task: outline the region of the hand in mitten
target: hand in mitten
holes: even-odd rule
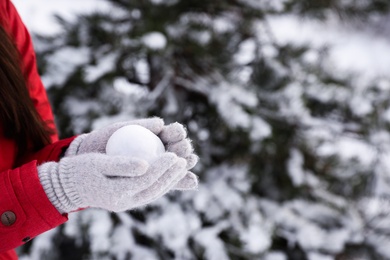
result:
[[[51,203],[62,213],[67,213],[85,207],[96,207],[105,209],[116,212],[123,211],[142,206],[153,201],[162,196],[175,186],[188,172],[186,169],[186,161],[172,153],[163,153],[155,160],[150,164],[143,160],[139,159],[120,156],[109,156],[104,154],[94,153],[85,154],[62,158],[59,162],[48,162],[38,166],[38,174],[42,185]]]
[[[114,132],[123,127],[129,125],[139,125],[148,129],[160,138],[164,145],[167,152],[175,153],[178,156],[184,158],[187,162],[187,170],[192,169],[198,161],[198,156],[195,155],[190,141],[187,137],[186,131],[182,125],[178,123],[174,123],[169,125],[164,125],[164,121],[160,118],[153,118],[141,119],[132,121],[116,123],[90,133],[81,135],[73,141],[67,150],[65,156],[68,157],[81,154],[90,153],[105,153],[106,146],[109,139]],[[197,187],[197,176],[191,172],[188,173],[175,187],[175,189],[184,190],[193,189]]]

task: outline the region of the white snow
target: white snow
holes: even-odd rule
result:
[[[198,243],[204,247],[205,251],[205,255],[206,259],[211,260],[228,260],[230,259],[226,252],[223,241],[218,237],[220,231],[227,226],[227,222],[221,222],[214,227],[204,228],[197,233],[194,238]]]
[[[83,64],[89,60],[90,51],[88,48],[84,48],[64,47],[59,50],[52,55],[49,60],[48,70],[42,78],[41,76],[43,82],[45,86],[49,86],[55,84],[62,85],[65,81],[78,65]]]
[[[108,2],[103,0],[58,0],[54,1],[40,0],[29,1],[25,0],[12,0],[19,13],[29,30],[37,33],[50,34],[59,32],[61,29],[60,25],[54,19],[53,15],[57,14],[71,20],[75,19],[78,13],[90,13],[94,11],[105,10],[109,10],[110,6]]]
[[[271,241],[269,232],[265,227],[264,220],[260,213],[254,208],[250,215],[249,214],[249,219],[248,228],[245,228],[243,233],[241,239],[244,244],[247,251],[253,254],[259,254],[264,252],[269,249],[271,245],[272,241]]]
[[[165,205],[163,206],[164,214],[161,214],[161,216],[150,216],[151,220],[147,223],[146,230],[153,236],[160,236],[167,242],[166,244],[170,249],[178,252],[182,251],[185,247],[188,240],[194,232],[199,229],[201,225],[201,221],[196,215],[190,214],[186,214],[181,208],[178,204],[160,202]]]
[[[91,209],[86,212],[87,213],[82,215],[83,219],[82,221],[89,226],[88,232],[91,239],[90,244],[91,251],[97,256],[101,253],[107,252],[110,247],[110,241],[109,237],[112,229],[113,228],[113,224],[110,217],[110,213],[107,211],[99,209]]]
[[[284,3],[288,1],[286,0],[241,0],[239,1],[250,7],[255,9],[262,10],[276,11],[277,12],[283,10],[284,6]]]
[[[297,232],[296,236],[299,243],[304,249],[309,251],[310,250],[317,249],[321,247],[323,242],[325,241],[326,235],[323,229],[309,222],[302,222],[298,228],[297,226]]]
[[[110,71],[115,67],[115,63],[118,56],[116,53],[111,53],[107,55],[99,58],[97,64],[93,66],[91,65],[87,67],[86,66],[85,73],[86,73],[85,78],[88,82],[92,82],[96,80],[100,77],[104,75],[106,73]]]
[[[336,18],[327,22],[322,22],[296,17],[298,16],[272,16],[269,20],[269,24],[273,34],[279,43],[293,43],[297,45],[311,44],[318,47],[325,46],[329,46],[330,62],[334,72],[339,70],[340,74],[353,71],[358,73],[359,77],[365,77],[372,78],[383,75],[388,75],[388,69],[390,66],[390,56],[385,54],[390,52],[390,42],[386,35],[373,35],[371,31],[353,29]]]
[[[25,260],[41,260],[43,255],[50,255],[50,251],[53,244],[53,238],[57,232],[57,230],[49,230],[34,239],[34,246],[31,250],[29,257],[26,257]],[[21,260],[24,260],[24,258],[21,258]]]
[[[135,246],[135,242],[133,237],[131,233],[129,231],[128,226],[121,224],[120,224],[113,229],[112,240],[112,244],[110,250],[112,252],[116,255],[118,260],[124,260],[128,259],[128,254],[129,254],[134,250],[132,250]]]
[[[209,43],[212,37],[211,33],[209,31],[205,30],[199,30],[201,31],[196,31],[189,33],[189,37],[193,40],[200,44],[201,45],[205,46],[206,45]]]
[[[243,65],[247,64],[253,61],[256,56],[255,54],[256,48],[256,43],[253,39],[249,39],[242,42],[239,47],[239,51],[234,55],[234,57],[237,63]]]
[[[303,102],[302,96],[304,91],[300,83],[296,82],[294,82],[285,87],[283,91],[285,101],[281,106],[281,113],[286,116],[289,117],[294,117],[292,118],[299,117],[303,122],[310,121],[311,121],[311,116],[309,112]]]
[[[121,93],[122,94],[129,95],[133,95],[139,98],[146,96],[148,92],[146,88],[138,84],[136,84],[129,82],[126,78],[122,77],[116,77],[113,83],[114,89]]]
[[[231,20],[225,17],[221,16],[222,17],[217,17],[217,18],[213,20],[213,28],[216,32],[221,33],[226,33],[231,31],[235,29],[235,25],[233,24],[232,24]]]
[[[153,161],[161,154],[165,152],[165,148],[160,138],[148,129],[138,125],[129,125],[120,128],[112,134],[107,143],[106,148],[106,153],[109,155],[114,156],[118,155],[134,157],[143,159],[149,162]]]
[[[250,136],[252,140],[257,141],[261,140],[270,136],[272,132],[271,126],[264,120],[262,118],[253,116],[255,117],[253,117],[251,122],[252,124],[252,128],[250,132]]]
[[[383,119],[387,121],[388,122],[390,122],[390,108],[389,108],[385,110],[382,114]]]
[[[317,252],[309,252],[308,256],[308,260],[334,260],[334,257],[329,255],[322,254]]]
[[[290,158],[287,165],[288,173],[291,179],[294,186],[299,186],[303,184],[304,183],[305,173],[303,166],[304,161],[303,156],[297,149],[294,149],[290,151]]]
[[[365,98],[361,96],[356,97],[356,96],[352,98],[351,101],[350,105],[352,109],[351,109],[354,113],[355,114],[359,116],[363,116],[367,115],[373,111],[374,109],[370,101]]]
[[[287,203],[274,214],[273,215],[276,222],[282,224],[283,227],[281,231],[285,237],[290,238],[289,242],[293,244],[297,243],[307,251],[312,251],[321,250],[331,254],[336,254],[340,252],[351,237],[351,231],[346,228],[338,228],[335,222],[332,227],[332,219],[340,219],[341,215],[336,211],[321,204],[317,204],[301,200],[296,200],[292,202]],[[321,226],[325,223],[333,228],[324,228]]]
[[[287,260],[287,256],[282,252],[275,251],[271,251],[265,255],[264,260]]]
[[[144,59],[140,59],[135,62],[135,69],[137,73],[137,75],[142,83],[148,83],[150,79],[150,74],[148,62]]]
[[[222,82],[217,86],[216,86],[211,90],[210,97],[211,101],[216,104],[220,114],[222,115],[225,120],[227,124],[234,128],[242,128],[247,129],[253,127],[259,127],[264,130],[262,136],[266,136],[269,131],[266,126],[266,123],[262,124],[258,121],[253,124],[253,120],[252,115],[245,111],[245,107],[254,108],[258,105],[258,100],[255,94],[245,88],[241,88],[237,86],[227,82]]]
[[[153,50],[157,50],[165,48],[167,44],[167,40],[165,36],[165,35],[160,32],[150,32],[142,37],[142,41],[144,45]]]
[[[337,155],[341,157],[344,161],[353,160],[358,160],[362,165],[367,166],[371,165],[376,157],[376,153],[374,149],[366,143],[358,139],[346,136],[339,138],[334,138],[332,142],[322,144],[324,145],[319,146],[317,151],[318,155],[323,156],[328,156]]]

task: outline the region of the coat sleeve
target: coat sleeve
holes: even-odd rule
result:
[[[23,70],[26,82],[30,95],[35,107],[43,120],[51,129],[56,130],[52,110],[48,99],[47,94],[37,70],[36,57],[31,37],[14,6],[10,0],[2,0],[1,3],[4,27],[14,40],[17,48],[21,56]],[[58,137],[57,133],[52,135],[52,141],[57,141]]]
[[[9,254],[9,250],[21,245],[36,236],[65,222],[67,219],[67,214],[61,215],[49,201],[39,181],[37,170],[37,165],[49,161],[58,161],[63,152],[75,137],[59,141],[56,134],[52,136],[53,143],[45,147],[41,150],[35,153],[29,155],[19,162],[19,167],[0,172],[0,258],[5,255]],[[55,130],[52,111],[45,90],[38,74],[35,55],[31,38],[12,3],[8,0],[2,0],[0,3],[0,20],[5,29],[11,36],[14,40],[21,57],[22,65],[28,89],[32,100],[38,112],[44,121]]]
[[[67,221],[67,214],[61,215],[57,210],[50,202],[39,181],[37,170],[37,165],[49,161],[58,161],[64,149],[66,149],[75,137],[61,140],[47,146],[41,150],[25,158],[26,162],[19,167],[11,170],[0,172],[0,190],[1,194],[0,205],[0,215],[1,219],[0,224],[0,254],[6,251],[21,245],[34,237]]]

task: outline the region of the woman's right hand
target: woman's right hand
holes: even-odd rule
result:
[[[104,154],[92,153],[77,155],[70,157],[65,157],[58,162],[48,162],[38,166],[38,174],[42,185],[51,203],[62,213],[68,213],[76,210],[80,208],[91,207],[97,207],[116,212],[124,211],[145,205],[159,198],[168,192],[181,180],[188,174],[186,167],[186,160],[173,153],[166,152],[162,154],[154,161],[150,164],[144,160],[122,156],[109,156]]]

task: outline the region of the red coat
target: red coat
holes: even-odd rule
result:
[[[0,128],[0,217],[7,217],[11,215],[4,212],[12,212],[16,218],[15,222],[9,226],[4,225],[0,220],[0,260],[7,259],[17,259],[16,255],[12,249],[21,245],[36,236],[65,222],[67,219],[67,215],[61,215],[49,201],[39,181],[37,173],[37,165],[47,161],[58,161],[61,154],[64,148],[68,147],[73,138],[58,141],[57,135],[52,136],[53,143],[47,146],[38,152],[27,156],[19,167],[12,169],[12,167],[15,163],[15,157],[16,147],[13,141],[5,139],[1,133],[1,125]],[[0,21],[6,30],[13,38],[21,55],[30,95],[38,112],[45,121],[49,120],[53,121],[53,116],[46,93],[37,71],[35,55],[31,39],[13,4],[8,0],[0,0]]]

